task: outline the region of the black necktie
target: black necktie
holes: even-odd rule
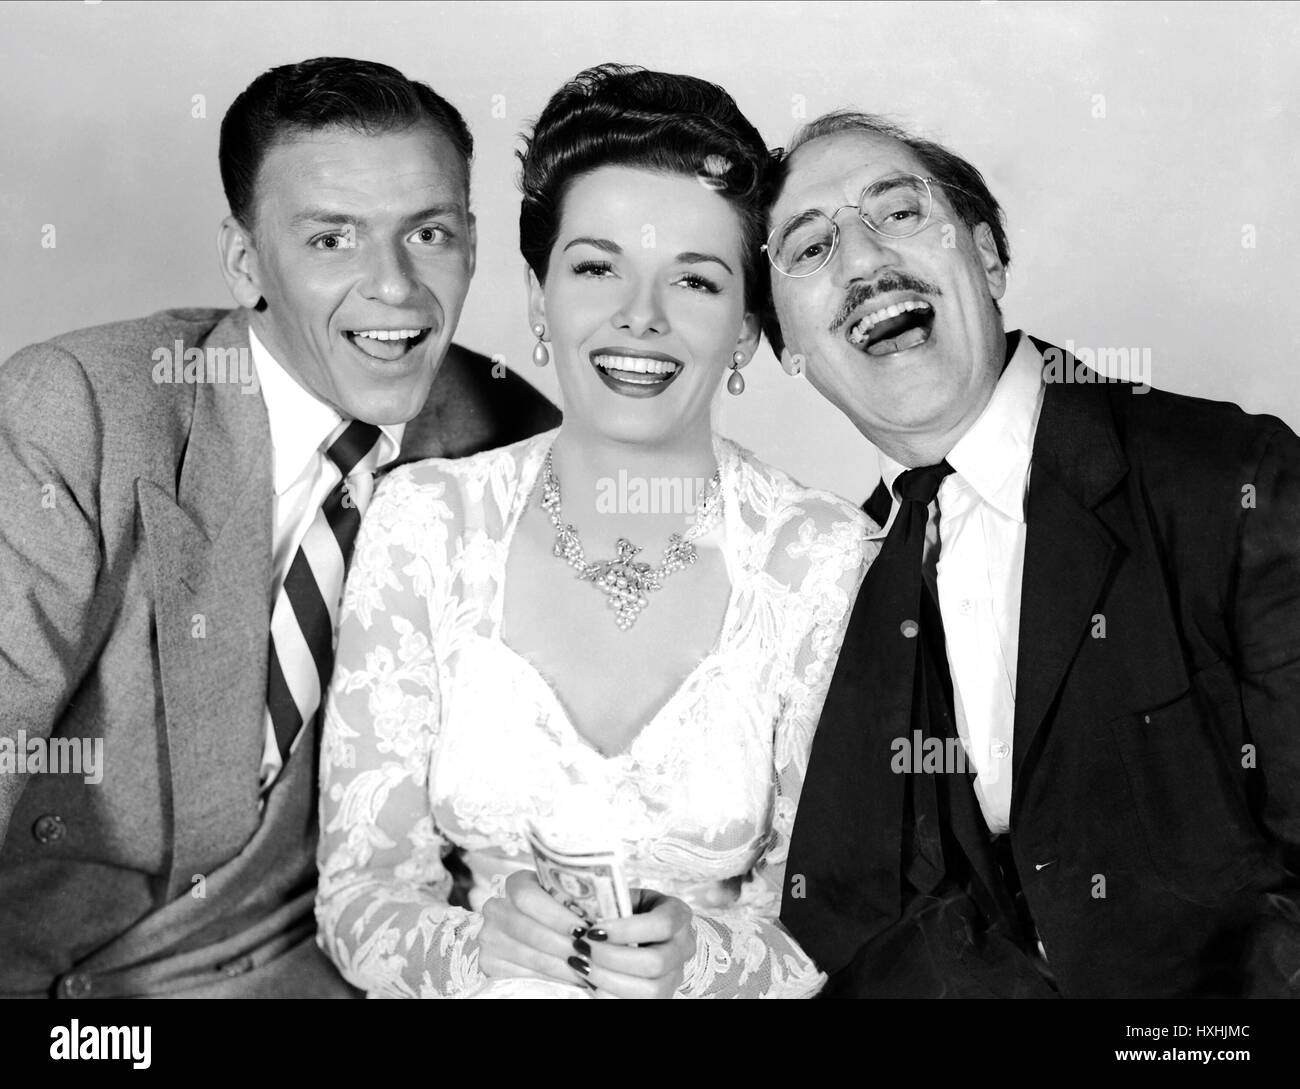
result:
[[[940,608],[923,575],[923,562],[929,503],[936,498],[940,483],[953,470],[946,460],[937,465],[905,471],[894,483],[902,504],[877,562],[888,557],[897,579],[895,614],[877,615],[878,639],[896,638],[891,628],[899,615],[899,626],[915,631],[916,650],[911,709],[912,742],[931,743],[943,757],[940,772],[911,772],[908,783],[911,823],[904,826],[904,876],[919,894],[938,894],[945,881],[960,884],[979,907],[987,924],[1016,934],[1020,924],[1017,910],[1002,878],[966,765],[949,766],[949,754],[955,754],[956,732],[953,689]],[[916,615],[914,627],[908,625],[908,614]],[[921,758],[913,751],[914,766]]]
[[[954,736],[952,692],[939,610],[923,578],[923,558],[930,503],[936,498],[942,480],[954,470],[946,460],[938,464],[904,471],[894,483],[901,504],[877,562],[886,562],[894,580],[888,603],[875,617],[879,641],[909,639],[915,645],[912,681],[912,736],[908,740],[914,767],[921,762],[923,750],[917,753],[914,741],[936,739],[941,747]],[[904,873],[909,883],[921,893],[931,893],[943,879],[945,871],[939,792],[935,773],[913,771],[908,775],[912,817],[910,832],[911,848]]]

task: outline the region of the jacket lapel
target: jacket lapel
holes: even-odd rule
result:
[[[1023,772],[1038,734],[1068,668],[1088,632],[1122,542],[1098,509],[1129,470],[1103,385],[1048,383],[1035,439],[1026,512],[1027,532],[1022,588],[1013,753],[1013,795],[1022,795]],[[1055,351],[1071,370],[1075,362],[1069,354],[1035,339],[1033,343],[1048,360]]]
[[[901,850],[905,776],[891,772],[894,739],[908,736],[911,686],[881,683],[881,673],[893,673],[877,643],[876,611],[890,588],[890,577],[876,564],[867,574],[850,615],[838,659],[813,740],[786,867],[787,879],[793,881],[782,902],[781,919],[823,969],[833,973],[849,962],[859,948],[900,913],[899,859]],[[882,483],[865,508],[881,526],[887,521],[891,496]]]
[[[193,874],[202,874],[237,851],[258,827],[258,778],[263,742],[271,554],[272,480],[268,422],[262,398],[236,382],[195,384],[193,414],[175,498],[156,482],[138,481],[138,496],[153,565],[159,654],[170,761],[173,853],[168,896],[187,890]],[[202,347],[210,351],[249,352],[245,314],[237,310],[219,322]]]

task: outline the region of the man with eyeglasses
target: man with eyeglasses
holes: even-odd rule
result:
[[[950,152],[869,115],[837,112],[799,132],[775,180],[767,246],[774,299],[766,330],[788,373],[803,373],[878,448],[882,482],[867,505],[883,543],[850,620],[802,789],[781,918],[831,977],[827,995],[970,997],[1300,995],[1300,438],[1276,417],[1088,376],[1070,355],[1021,332],[1005,332],[999,307],[1010,257],[1001,209],[975,168]]]

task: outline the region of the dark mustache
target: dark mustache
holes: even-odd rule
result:
[[[834,335],[862,304],[880,295],[898,291],[909,291],[922,296],[940,297],[943,291],[937,286],[903,272],[891,272],[868,284],[856,282],[851,286],[842,305],[829,330]]]

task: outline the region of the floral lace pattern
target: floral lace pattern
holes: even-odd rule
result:
[[[326,703],[322,755],[319,941],[348,980],[374,994],[413,997],[481,995],[512,981],[486,981],[478,966],[479,910],[513,872],[533,865],[521,828],[530,818],[558,841],[578,842],[599,828],[603,846],[618,846],[630,884],[678,896],[693,908],[696,947],[678,996],[743,997],[804,996],[815,992],[824,978],[777,920],[789,838],[813,736],[853,598],[877,546],[863,539],[872,525],[864,514],[836,496],[802,487],[726,439],[714,439],[723,485],[723,517],[716,533],[733,586],[718,642],[622,753],[605,757],[579,735],[553,689],[531,664],[499,639],[507,550],[555,432],[461,460],[431,460],[401,467],[382,480],[361,527],[344,596],[334,678]]]

